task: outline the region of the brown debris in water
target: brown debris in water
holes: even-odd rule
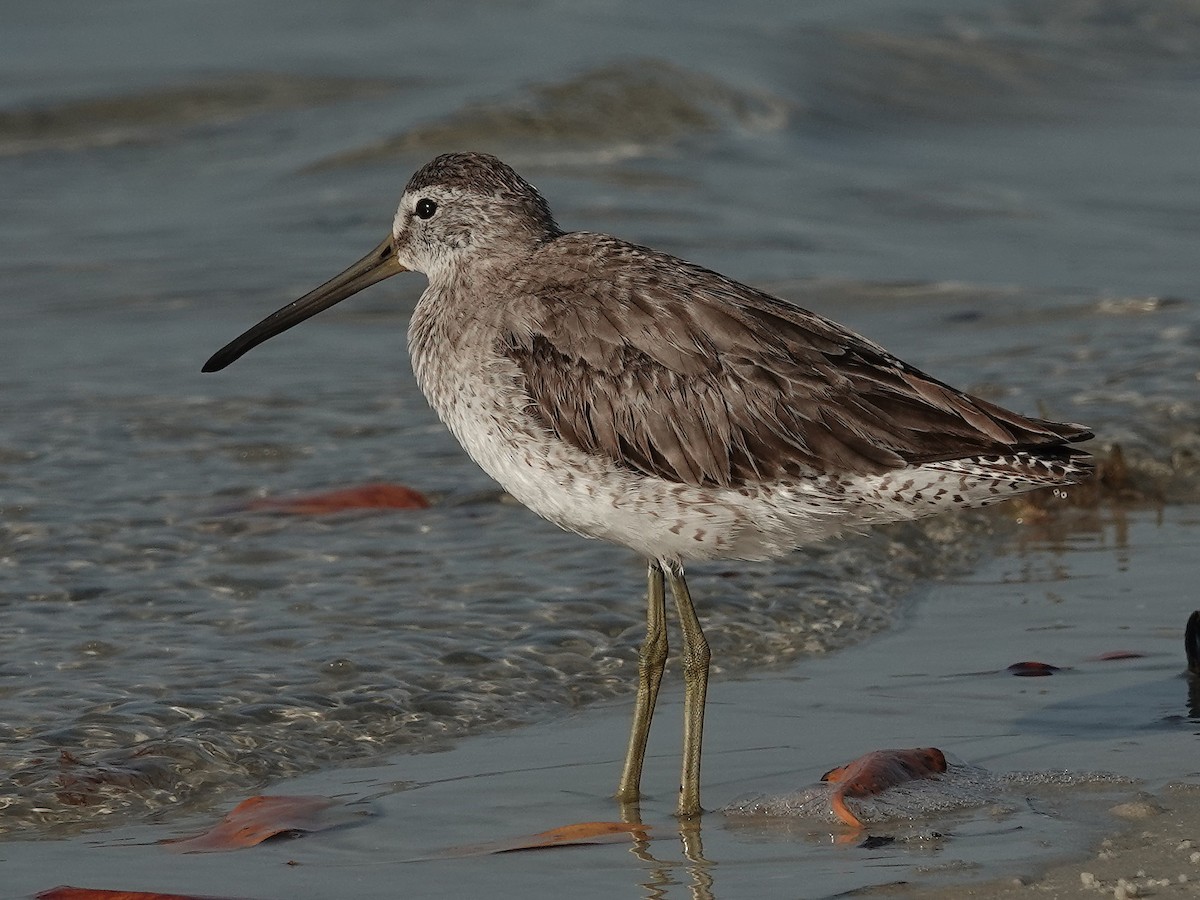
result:
[[[1009,674],[1020,677],[1046,677],[1062,670],[1061,667],[1038,661],[1021,661],[1010,665],[1005,669]]]
[[[820,780],[837,785],[829,797],[834,813],[844,823],[856,828],[864,827],[862,821],[847,807],[846,798],[861,798],[880,794],[890,788],[909,781],[933,777],[947,772],[947,763],[943,752],[937,748],[924,748],[880,750],[870,752],[844,765],[826,772]]]
[[[650,826],[635,823],[598,821],[569,824],[531,835],[453,848],[437,855],[452,858],[457,857],[496,854],[571,846],[619,843],[629,840],[644,841],[649,839]]]
[[[1139,472],[1127,459],[1121,445],[1113,443],[1108,451],[1095,451],[1095,470],[1092,477],[1081,483],[1032,491],[1007,504],[1019,520],[1037,522],[1049,517],[1054,509],[1062,507],[1092,509],[1102,506],[1133,507],[1149,505],[1159,505],[1164,502],[1162,490],[1149,476]]]
[[[355,487],[284,498],[263,498],[246,503],[240,510],[254,512],[274,512],[298,515],[319,515],[360,509],[426,509],[432,504],[424,494],[403,485],[388,483],[372,483]]]
[[[35,900],[234,900],[234,898],[167,893],[100,889],[62,885],[35,894]]]
[[[299,834],[326,830],[346,824],[360,817],[361,811],[350,810],[342,801],[320,796],[260,796],[242,801],[214,827],[205,833],[190,838],[168,839],[159,842],[179,852],[216,852],[247,848],[277,836],[295,836]]]

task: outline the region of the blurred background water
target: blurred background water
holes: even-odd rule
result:
[[[860,0],[821,3],[307,2],[64,2],[4,5],[0,19],[0,531],[0,830],[19,838],[55,834],[242,794],[275,778],[522,722],[631,690],[642,611],[642,564],[624,551],[563,534],[500,496],[437,422],[410,378],[403,332],[423,279],[395,279],[257,351],[220,376],[199,374],[207,355],[259,318],[335,273],[382,238],[407,175],[439,151],[474,149],[498,153],[544,191],[564,228],[607,231],[667,250],[785,296],[858,329],[933,374],[1023,411],[1091,423],[1104,446],[1120,443],[1143,489],[1169,503],[1200,495],[1200,312],[1195,301],[1200,227],[1200,7],[1186,0]],[[693,580],[718,667],[747,670],[830,649],[887,626],[920,583],[960,570],[1011,533],[1011,512],[893,528],[796,555],[788,565],[701,567]],[[407,483],[436,499],[430,510],[293,517],[235,510],[250,499],[383,480]]]

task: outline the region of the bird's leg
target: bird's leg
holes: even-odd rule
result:
[[[665,615],[664,574],[659,562],[651,559],[648,566],[647,611],[647,631],[639,659],[639,681],[633,722],[627,754],[616,797],[622,803],[636,802],[640,795],[640,783],[649,731],[668,652]]]
[[[697,617],[685,580],[682,564],[677,561],[665,561],[663,565],[675,602],[684,640],[682,663],[685,684],[683,760],[677,815],[681,818],[690,818],[701,814],[699,782],[703,727],[710,658],[710,650]]]

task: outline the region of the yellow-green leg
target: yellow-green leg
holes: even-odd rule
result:
[[[668,652],[665,618],[664,574],[658,561],[651,560],[648,565],[647,610],[647,631],[639,659],[639,679],[633,723],[626,757],[616,797],[622,803],[636,802],[640,796],[640,783],[650,727]]]
[[[684,639],[682,665],[685,684],[683,760],[677,815],[682,818],[691,818],[700,814],[700,770],[703,727],[710,658],[710,649],[704,636],[687,587],[681,562],[666,561],[664,565],[667,579],[670,585]]]

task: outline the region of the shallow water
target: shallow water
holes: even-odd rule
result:
[[[406,176],[436,151],[467,148],[498,151],[545,191],[564,227],[604,230],[677,253],[779,293],[857,328],[925,369],[1015,408],[1088,423],[1127,450],[1141,483],[1173,502],[1200,494],[1200,314],[1195,303],[1200,24],[1190,3],[1102,2],[957,4],[910,1],[804,5],[566,7],[468,2],[393,10],[352,4],[61,5],[8,11],[0,36],[0,172],[10,212],[0,222],[0,609],[3,830],[20,837],[65,831],[189,801],[206,806],[284,775],[554,715],[565,708],[629,692],[641,613],[641,565],[624,552],[561,533],[498,496],[441,427],[414,387],[404,354],[404,327],[422,282],[395,280],[262,348],[222,375],[200,376],[202,360],[249,324],[340,269],[380,239]],[[719,666],[743,670],[841,646],[890,624],[914,585],[967,568],[1011,523],[1004,513],[893,529],[797,555],[789,566],[701,568],[692,583]],[[305,518],[228,512],[244,499],[379,480],[401,481],[436,497],[429,511]]]
[[[1200,506],[1097,514],[1093,529],[1063,536],[1036,527],[1020,531],[1021,542],[960,577],[924,587],[898,627],[836,654],[806,658],[771,671],[718,676],[710,687],[704,780],[708,814],[684,827],[672,816],[682,722],[681,681],[669,671],[649,747],[638,840],[496,856],[480,850],[574,823],[616,818],[610,794],[623,750],[630,702],[603,703],[533,725],[457,742],[445,752],[400,755],[365,766],[336,766],[271,784],[270,794],[324,797],[346,803],[358,825],[269,842],[235,853],[180,854],[156,841],[202,833],[235,805],[231,797],[217,811],[173,810],[152,820],[65,840],[7,842],[0,857],[11,896],[30,896],[54,880],[112,889],[184,892],[209,896],[341,896],[352,879],[355,896],[393,898],[398,883],[415,896],[726,898],[876,896],[921,896],[938,887],[959,898],[970,881],[1028,881],[1052,860],[1077,856],[1089,872],[1098,860],[1083,855],[1099,834],[1123,826],[1118,804],[1195,806],[1195,750],[1200,717],[1182,669],[1181,627],[1191,582]],[[826,791],[814,810],[787,800],[808,794],[823,771],[879,746],[938,746],[951,758],[951,778],[909,783],[878,798],[852,798],[849,805],[869,823],[862,831],[833,821]],[[1188,817],[1172,825],[1152,816],[1132,824],[1171,851],[1170,868],[1150,867],[1136,853],[1127,872],[1197,878],[1200,865],[1189,860]],[[1059,665],[1052,677],[1015,678],[1006,664],[1027,657]],[[744,809],[747,797],[777,798],[771,815]],[[1094,898],[1094,889],[1058,894]],[[1120,649],[1126,658],[1098,658]]]

